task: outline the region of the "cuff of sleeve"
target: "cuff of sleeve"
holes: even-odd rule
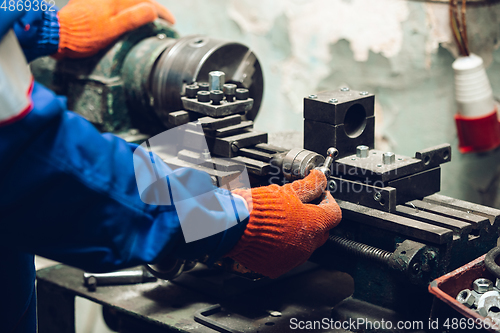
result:
[[[228,214],[236,214],[236,218],[238,222],[225,230],[211,236],[191,242],[185,244],[184,239],[180,239],[180,244],[173,252],[174,256],[182,259],[191,260],[197,260],[206,259],[206,264],[210,266],[230,251],[238,243],[246,228],[249,217],[249,213],[244,202],[241,198],[233,197],[228,190],[217,189],[219,199],[224,211]],[[232,219],[223,218],[220,222],[226,221],[227,222]]]
[[[211,266],[218,260],[228,253],[232,248],[234,248],[239,241],[243,234],[245,230],[249,220],[249,213],[245,203],[242,198],[233,197],[233,206],[238,215],[239,223],[236,225],[224,231],[218,246],[213,253],[209,255],[207,265]]]
[[[29,28],[29,23],[27,24],[28,29],[36,29],[36,37],[33,43],[28,43],[31,45],[22,45],[28,62],[30,62],[38,57],[50,55],[56,53],[59,47],[59,34],[60,26],[56,11],[48,11],[48,10],[41,13],[42,18],[38,27],[34,27]],[[32,24],[36,24],[38,20],[33,20]]]

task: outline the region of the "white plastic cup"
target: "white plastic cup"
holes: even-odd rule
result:
[[[470,54],[470,56],[457,58],[452,65],[455,73],[455,94],[458,105],[458,113],[465,117],[475,118],[484,116],[494,111],[495,107],[491,86],[485,71],[482,58],[474,54]]]

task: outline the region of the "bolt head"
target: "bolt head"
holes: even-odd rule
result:
[[[365,96],[369,94],[367,91],[363,91],[359,93],[361,96]]]
[[[158,34],[157,37],[158,39],[162,40],[166,38],[167,38],[166,34]]]
[[[337,189],[337,185],[335,181],[334,180],[330,180],[328,184],[328,187],[330,191],[335,191]]]
[[[317,95],[313,94],[312,94],[308,96],[308,98],[312,99],[316,99],[319,97]]]
[[[493,285],[492,281],[489,280],[484,278],[478,278],[480,279],[476,279],[473,283],[473,290],[477,292],[478,293],[482,294],[492,289]]]
[[[361,145],[356,147],[356,156],[359,158],[367,158],[369,154],[369,147],[364,145]]]
[[[396,155],[394,153],[390,152],[387,152],[383,154],[383,164],[387,165],[394,164],[396,160]]]
[[[350,91],[350,88],[346,87],[342,87],[340,90],[340,91],[345,92]]]
[[[329,103],[332,104],[338,103],[338,99],[334,98],[333,98],[329,100]]]
[[[374,200],[376,201],[380,201],[382,198],[382,196],[380,192],[376,192],[374,195]]]
[[[211,71],[213,72],[209,72],[209,82],[210,90],[222,90],[225,83],[225,73],[221,71]]]

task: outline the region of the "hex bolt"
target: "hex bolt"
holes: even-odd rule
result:
[[[489,280],[485,278],[478,278],[480,279],[476,279],[473,283],[473,290],[480,294],[482,294],[486,292],[491,290],[493,285],[492,281]]]
[[[221,90],[214,90],[210,91],[210,100],[212,101],[213,105],[218,105],[222,104],[220,102],[223,100],[224,96],[223,91]]]
[[[317,95],[313,94],[312,94],[308,96],[308,98],[312,99],[316,99],[319,97]]]
[[[366,91],[361,91],[359,94],[362,96],[367,96],[369,93]]]
[[[237,86],[238,85],[232,84],[224,84],[223,89],[226,99],[229,102],[233,102],[235,97]]]
[[[470,290],[469,289],[465,289],[461,291],[460,291],[456,297],[456,300],[460,303],[470,308],[473,306],[476,300],[474,296]]]
[[[249,98],[249,91],[248,89],[240,88],[238,89],[236,89],[236,99],[239,100],[245,100]]]
[[[225,73],[221,71],[211,71],[213,72],[209,72],[209,89],[212,90],[222,90],[225,83]]]
[[[359,158],[367,158],[369,154],[369,147],[364,145],[361,145],[356,147],[356,156]]]
[[[186,86],[186,97],[192,99],[196,98],[197,97],[197,93],[199,90],[199,86],[197,85],[190,85]]]
[[[346,87],[342,87],[340,90],[340,91],[345,92],[350,91],[350,88]]]
[[[383,154],[383,164],[387,165],[394,164],[396,160],[396,155],[394,153],[390,152],[387,152]]]
[[[329,101],[330,104],[333,104],[338,103],[338,99],[334,98],[331,98]]]
[[[198,83],[199,90],[202,91],[209,91],[210,89],[210,85],[207,83]]]
[[[204,91],[202,90],[197,92],[197,98],[198,102],[202,102],[207,103],[205,102],[210,102],[210,92],[208,91]]]
[[[373,197],[375,201],[379,202],[382,198],[382,194],[379,192],[375,192]]]
[[[165,39],[166,38],[167,38],[166,34],[158,34],[156,37],[161,40]]]

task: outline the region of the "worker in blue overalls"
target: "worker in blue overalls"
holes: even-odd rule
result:
[[[110,44],[120,35],[160,17],[173,24],[175,20],[169,11],[152,0],[72,0],[60,11],[49,1],[4,1],[0,8],[0,271],[0,332],[36,332],[36,309],[34,253],[90,271],[110,271],[141,264],[158,262],[165,258],[195,259],[209,257],[212,262],[224,256],[230,257],[256,272],[275,278],[307,260],[313,251],[326,241],[329,230],[341,220],[340,209],[329,193],[324,193],[326,178],[320,171],[313,171],[304,179],[281,187],[276,185],[232,191],[214,190],[209,175],[189,168],[167,175],[169,190],[189,198],[192,188],[203,189],[205,195],[183,200],[183,214],[194,212],[202,219],[228,227],[211,236],[189,242],[182,235],[176,204],[155,205],[141,200],[135,173],[138,169],[148,178],[150,154],[110,134],[101,134],[81,116],[66,110],[65,100],[33,80],[27,63],[40,56],[49,55],[74,58],[91,56]],[[217,211],[206,205],[206,201],[218,201]],[[236,225],[230,227],[235,212],[241,217]],[[321,196],[322,200],[318,206],[308,203]],[[156,159],[157,167],[169,169]],[[145,168],[140,167],[142,157]]]

